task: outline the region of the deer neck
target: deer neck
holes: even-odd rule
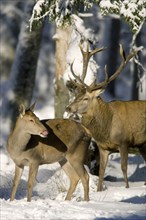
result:
[[[26,145],[27,145],[31,137],[31,135],[25,131],[25,129],[18,123],[17,122],[16,126],[10,136],[8,140],[8,144],[7,147],[8,151],[12,158],[16,157],[26,149]]]
[[[104,102],[99,96],[98,98],[94,99],[92,103],[90,103],[90,105],[87,111],[82,117],[82,122],[85,127],[89,129],[94,139],[98,138],[98,136],[101,138],[106,138],[109,132],[107,132],[110,128],[112,119],[112,112],[110,108],[108,103]],[[104,135],[105,132],[106,130],[106,135],[105,133]]]

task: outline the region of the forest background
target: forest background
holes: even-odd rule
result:
[[[116,80],[109,85],[103,97],[107,101],[118,99],[122,100],[139,99],[146,99],[146,91],[145,87],[146,81],[146,63],[143,61],[146,60],[146,33],[145,16],[146,6],[143,0],[139,1],[130,1],[127,5],[127,11],[134,11],[135,4],[139,5],[133,13],[133,20],[116,11],[115,5],[121,4],[126,5],[126,1],[63,1],[52,1],[42,0],[36,1],[32,0],[26,1],[21,0],[5,1],[1,0],[1,25],[0,30],[1,38],[0,42],[1,72],[0,90],[1,134],[1,146],[5,146],[8,133],[16,119],[18,112],[18,107],[20,103],[24,103],[28,107],[33,101],[37,102],[36,110],[41,118],[63,117],[65,107],[69,101],[69,93],[64,83],[63,76],[66,70],[68,58],[72,53],[75,58],[76,54],[75,48],[69,51],[70,42],[79,41],[79,38],[85,38],[94,46],[103,46],[107,48],[104,52],[95,55],[94,59],[98,65],[98,69],[97,78],[102,79],[104,66],[107,64],[108,68],[108,74],[111,75],[116,69],[119,63],[119,43],[122,43],[126,54],[134,47],[141,48],[136,59],[129,64]],[[76,38],[72,39],[72,31],[76,31]],[[136,17],[139,22],[133,22]],[[78,23],[83,23],[78,29]],[[72,16],[75,12],[78,17]],[[85,12],[85,7],[89,9]],[[51,13],[53,10],[53,17]]]

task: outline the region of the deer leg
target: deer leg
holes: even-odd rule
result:
[[[31,201],[32,193],[32,189],[34,184],[34,180],[35,181],[38,170],[38,165],[34,164],[31,164],[29,168],[29,172],[28,185],[27,197],[27,201],[30,202]]]
[[[111,152],[102,149],[102,148],[99,147],[100,160],[99,171],[99,179],[98,184],[97,191],[102,191],[102,187],[103,179],[107,163],[109,154]]]
[[[84,199],[85,201],[89,201],[89,176],[85,168],[84,167],[83,165],[82,170],[81,179],[84,190]],[[79,174],[80,176],[80,171]]]
[[[140,153],[145,161],[146,161],[146,143],[142,145],[139,149]]]
[[[72,154],[67,155],[67,158],[70,163],[74,169],[81,180],[83,186],[84,192],[84,199],[85,201],[89,201],[89,177],[88,173],[84,167],[85,159],[87,152],[89,146],[90,140],[89,138],[84,138],[79,141],[78,145],[75,150]]]
[[[79,159],[80,158],[75,158],[71,157],[73,158],[69,158],[69,161],[72,166],[81,180],[84,190],[84,199],[85,201],[89,201],[89,176],[85,168],[84,169],[84,165],[81,160],[80,162]]]
[[[70,181],[70,186],[66,196],[65,200],[71,200],[72,195],[75,190],[79,180],[80,179],[76,172],[69,162],[69,161],[64,162],[66,163],[59,162],[62,168],[65,172],[68,177],[69,177]]]
[[[16,165],[15,166],[15,174],[13,182],[13,186],[11,195],[10,200],[11,201],[13,201],[15,199],[15,195],[18,187],[18,185],[20,181],[20,180],[24,167],[21,168]]]
[[[145,161],[146,163],[146,143],[142,145],[139,149],[140,153]],[[146,179],[144,184],[145,186],[146,184]]]
[[[126,188],[129,188],[129,186],[127,174],[127,168],[128,154],[128,150],[127,146],[122,146],[119,148],[121,159],[121,167],[123,174],[126,185]]]

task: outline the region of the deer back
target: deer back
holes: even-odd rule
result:
[[[146,142],[146,101],[113,101],[115,102],[110,102],[110,104],[113,110],[113,117],[112,124],[111,137],[115,136],[116,138],[120,139],[121,142],[125,140],[133,145],[140,145],[145,142]]]
[[[51,127],[53,131],[63,143],[65,143],[67,147],[69,152],[75,151],[73,150],[76,149],[77,145],[82,141],[87,142],[87,143],[89,146],[90,138],[85,129],[79,122],[74,121],[70,119],[51,119],[53,120],[48,120],[47,124]],[[74,138],[72,138],[73,136],[74,134]]]

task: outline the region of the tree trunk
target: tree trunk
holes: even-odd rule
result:
[[[111,24],[110,33],[109,47],[108,58],[107,67],[109,67],[108,70],[108,75],[111,76],[116,70],[118,61],[119,47],[120,30],[120,20],[118,19],[112,19]],[[107,88],[107,92],[108,92],[113,96],[111,97],[115,97],[115,80],[109,84]]]
[[[137,64],[136,63],[132,63],[133,67],[133,76],[132,91],[132,99],[134,100],[138,100],[138,88],[137,84],[139,80],[140,76],[139,74],[138,76],[139,72],[138,74],[139,69],[137,68],[139,68]],[[139,33],[136,39],[136,46],[138,47],[142,45],[141,42],[141,33]],[[139,57],[140,59],[140,56]],[[140,61],[141,63],[141,60]]]
[[[70,40],[71,32],[71,27],[67,27],[63,28],[62,27],[56,29],[56,33],[54,37],[54,38],[56,41],[56,70],[55,72],[56,76],[55,81],[56,79],[55,86],[55,117],[63,117],[64,111],[65,111],[65,107],[68,103],[69,97],[68,90],[66,86],[64,84],[62,77],[66,68],[66,57],[68,46]]]
[[[0,37],[1,42],[0,49],[1,69],[1,83],[9,79],[10,72],[14,58],[16,48],[19,34],[20,33],[20,29],[22,16],[24,9],[22,4],[21,8],[19,4],[18,6],[18,2],[3,1],[0,3],[1,5],[1,20],[0,27],[1,25],[0,33],[1,39]]]
[[[35,81],[35,77],[36,73],[37,63],[39,52],[41,39],[41,35],[42,31],[40,30],[41,29],[30,32],[29,29],[29,21],[34,3],[34,1],[27,1],[25,6],[24,19],[22,23],[20,32],[19,41],[17,45],[15,59],[12,68],[10,78],[10,85],[9,85],[12,91],[13,97],[9,98],[8,96],[8,101],[7,106],[9,110],[7,116],[12,119],[13,123],[15,121],[18,111],[18,107],[20,103],[24,103],[26,106],[30,105],[31,100]]]

